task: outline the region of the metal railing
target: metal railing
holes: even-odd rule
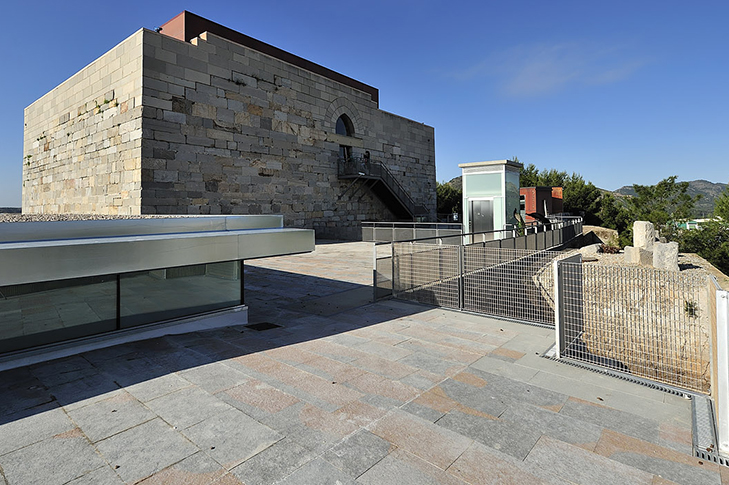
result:
[[[418,215],[427,214],[427,210],[424,206],[416,204],[405,189],[382,162],[369,159],[362,157],[351,157],[346,159],[342,158],[338,158],[338,176],[341,178],[359,178],[374,179],[382,181],[407,210],[413,218]]]
[[[463,310],[520,321],[549,325],[554,325],[554,315],[553,292],[550,284],[552,280],[551,275],[552,261],[563,256],[563,252],[542,250],[507,249],[490,247],[466,246],[463,253]]]
[[[549,241],[560,243],[567,242],[566,234],[575,235],[576,227],[581,229],[581,218],[555,224],[550,231],[536,232],[522,236],[515,236],[517,230],[509,229],[436,238],[424,238],[375,244],[373,260],[373,299],[389,296],[434,305],[545,325],[554,325],[554,313],[550,293],[552,280],[550,262],[562,253],[541,249],[513,249],[516,244],[532,244],[535,248]],[[562,232],[559,237],[548,236],[545,240],[528,237],[551,232]],[[504,244],[510,244],[513,248],[502,248]],[[511,242],[503,242],[510,235]]]
[[[549,227],[539,224],[532,224],[521,228],[507,225],[506,229],[499,230],[482,233],[464,235],[465,244],[472,244],[481,243],[484,247],[531,250],[546,250],[563,245],[582,233],[582,218],[578,217],[553,220]]]
[[[704,393],[709,391],[711,381],[710,314],[707,293],[707,277],[703,275],[685,274],[651,268],[598,265],[584,265],[580,262],[556,261],[554,265],[557,331],[556,355],[661,382],[669,385]]]
[[[449,308],[475,312],[497,317],[546,325],[554,325],[554,313],[549,292],[542,281],[550,281],[551,261],[563,253],[555,251],[517,250],[486,247],[479,245],[456,245],[414,244],[407,242],[392,243],[393,277],[392,282],[392,295],[397,298]]]
[[[362,222],[362,240],[368,242],[391,242],[406,241],[430,243],[434,241],[438,244],[460,244],[459,236],[463,237],[463,244],[485,243],[491,247],[499,247],[511,249],[524,249],[543,250],[562,245],[582,233],[582,217],[560,217],[553,220],[549,227],[536,223],[529,223],[525,226],[520,228],[515,225],[507,224],[504,229],[476,233],[464,234],[462,223],[388,222],[380,222],[366,221]]]
[[[366,221],[361,223],[362,231],[362,241],[371,242],[389,242],[430,238],[442,239],[447,243],[457,243],[463,232],[462,224],[458,223],[429,223],[407,222],[374,222]],[[456,236],[451,241],[450,236]]]

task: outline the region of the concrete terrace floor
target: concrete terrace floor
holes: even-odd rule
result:
[[[391,300],[370,304],[371,245],[366,243],[320,244],[313,254],[246,262],[245,282],[251,323],[273,323],[282,327],[258,332],[242,326],[162,338],[99,350],[64,359],[0,373],[0,483],[17,484],[163,484],[333,484],[646,483],[729,484],[729,469],[691,457],[691,401],[539,357],[554,342],[551,330]]]

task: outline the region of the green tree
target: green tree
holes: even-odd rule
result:
[[[534,187],[539,185],[539,171],[534,164],[530,164],[525,166],[521,169],[520,176],[520,187]]]
[[[656,228],[660,230],[660,234],[675,240],[678,222],[688,220],[691,216],[694,205],[700,199],[701,195],[693,197],[687,193],[689,182],[676,182],[677,176],[671,176],[652,186],[632,185],[637,195],[628,199],[628,210],[631,217],[634,221],[640,220],[652,222]]]
[[[582,214],[584,218],[585,223],[591,225],[599,225],[603,222],[599,216],[601,207],[600,200],[602,196],[602,192],[590,182],[586,182],[579,174],[574,173],[563,181],[563,185],[564,211],[575,215]]]
[[[725,274],[729,275],[729,221],[722,219],[703,223],[696,229],[680,231],[679,239],[679,247],[682,252],[691,252],[696,253],[710,262],[721,271]]]
[[[616,230],[620,233],[624,232],[628,226],[632,223],[629,213],[620,201],[610,192],[605,192],[600,200],[600,208],[598,215],[602,222],[602,226]]]
[[[720,217],[725,223],[729,223],[729,186],[727,186],[720,196],[715,199],[714,216],[716,217]]]
[[[534,164],[529,164],[523,168],[520,174],[520,187],[546,186],[563,187],[563,210],[567,213],[583,216],[586,224],[599,224],[601,221],[598,215],[600,208],[601,191],[590,182],[585,182],[582,176],[576,173],[569,175],[565,172],[552,169],[540,171]]]
[[[436,190],[437,200],[437,214],[443,214],[462,213],[462,191],[455,188],[450,184],[446,182],[441,183],[437,182]]]

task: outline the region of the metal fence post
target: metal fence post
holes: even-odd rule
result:
[[[555,344],[556,358],[562,358],[565,348],[565,331],[563,307],[563,300],[562,296],[564,289],[562,283],[560,260],[553,260],[553,267],[554,289],[555,334]]]
[[[465,299],[464,290],[465,281],[464,266],[464,258],[465,246],[462,242],[459,246],[459,254],[458,258],[459,270],[458,288],[459,296],[459,309],[462,310],[464,309],[464,303]]]
[[[570,326],[571,334],[578,335],[583,323],[582,307],[583,303],[582,282],[582,255],[578,253],[561,259],[556,259],[553,263],[554,291],[555,326],[555,346],[557,359],[563,357],[568,345],[568,326]],[[567,317],[567,305],[568,297],[570,302],[569,319]],[[570,285],[567,284],[566,272],[570,273]],[[569,263],[576,266],[563,267],[563,263]],[[568,296],[568,285],[570,290]]]
[[[717,377],[716,410],[718,442],[718,452],[724,454],[729,454],[729,292],[719,290],[716,294],[717,358]]]
[[[399,286],[399,274],[396,274],[395,269],[395,260],[394,241],[390,243],[390,249],[391,271],[391,294],[394,298],[396,286],[398,286]],[[397,277],[397,285],[396,284],[396,275]]]
[[[373,297],[372,301],[373,303],[377,301],[378,275],[377,274],[377,244],[373,242]]]

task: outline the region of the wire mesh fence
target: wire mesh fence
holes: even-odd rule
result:
[[[676,273],[651,268],[590,265],[560,262],[560,298],[563,308],[564,356],[577,360],[699,392],[708,392],[710,385],[710,327],[711,313],[706,276]]]
[[[546,325],[554,325],[553,282],[551,262],[564,253],[554,251],[537,251],[474,246],[464,246],[463,261],[463,308],[469,311]]]
[[[466,246],[415,243],[406,242],[392,244],[393,272],[393,295],[399,298],[450,308],[461,309],[493,316],[547,325],[554,325],[554,316],[552,290],[551,261],[563,253],[555,251],[520,250],[486,247],[479,244]]]
[[[393,295],[399,298],[415,301],[422,303],[456,309],[460,308],[460,294],[461,276],[460,251],[462,246],[406,242],[406,243],[392,243],[393,271]]]
[[[391,253],[375,258],[376,284],[397,298],[514,320],[553,326],[557,312],[560,323],[561,356],[698,392],[709,392],[711,381],[711,344],[712,306],[707,276],[700,273],[676,273],[652,268],[589,264],[564,260],[571,253],[490,247],[486,244],[448,245],[435,240],[391,243]],[[559,288],[555,288],[554,267],[559,266]],[[377,273],[388,276],[378,280]]]

